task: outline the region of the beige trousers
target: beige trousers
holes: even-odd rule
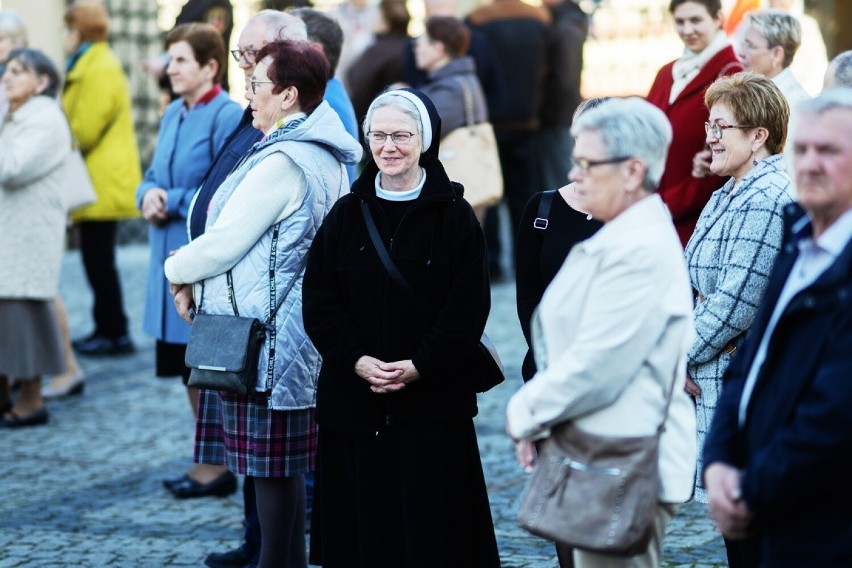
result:
[[[654,530],[652,538],[645,553],[630,557],[619,557],[584,551],[574,549],[573,558],[575,568],[659,568],[661,562],[662,544],[667,526],[677,512],[678,504],[658,503],[654,521]]]

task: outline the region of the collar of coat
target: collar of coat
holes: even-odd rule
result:
[[[451,201],[463,196],[463,186],[456,182],[450,181],[444,168],[438,159],[431,155],[423,153],[418,163],[426,172],[426,181],[418,201],[422,202],[441,201]],[[371,201],[376,200],[375,179],[380,170],[374,160],[370,159],[365,166],[359,177],[352,186],[352,193],[363,199]]]

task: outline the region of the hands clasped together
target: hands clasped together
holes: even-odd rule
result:
[[[420,375],[410,359],[393,362],[384,362],[371,356],[361,356],[355,364],[355,373],[368,382],[372,391],[381,394],[396,392],[402,390],[406,384],[419,379]]]

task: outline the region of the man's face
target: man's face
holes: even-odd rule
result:
[[[250,78],[254,72],[256,64],[256,54],[262,47],[266,45],[265,36],[265,25],[256,21],[249,21],[239,37],[237,48],[241,53],[238,63],[239,67],[243,70],[247,86]]]
[[[819,226],[824,229],[852,207],[852,110],[837,108],[818,114],[803,114],[797,119],[793,142],[793,161],[799,201]]]

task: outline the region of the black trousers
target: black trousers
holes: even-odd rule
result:
[[[86,221],[78,224],[80,235],[80,248],[84,267],[89,284],[94,294],[93,317],[95,325],[95,333],[113,339],[127,334],[127,319],[123,306],[122,292],[115,257],[117,226],[117,221]]]

